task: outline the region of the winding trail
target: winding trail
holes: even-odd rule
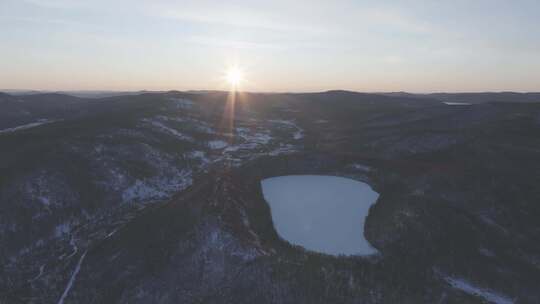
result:
[[[43,119],[35,122],[30,123],[10,128],[0,130],[0,134],[5,133],[10,133],[22,130],[24,130],[40,126],[46,124],[52,123],[56,121],[54,120]]]
[[[67,296],[74,283],[79,272],[84,259],[87,253],[87,251],[85,251],[82,255],[77,264],[63,293],[57,304],[63,304],[65,299]]]

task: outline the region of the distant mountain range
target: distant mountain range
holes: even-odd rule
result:
[[[468,93],[439,93],[419,94],[415,94],[403,92],[396,92],[394,93],[380,93],[384,95],[396,97],[409,97],[430,98],[439,100],[445,102],[460,102],[478,104],[476,103],[495,102],[540,102],[540,93],[536,92],[525,93],[509,92],[490,92]]]
[[[424,93],[392,92],[360,92],[340,90],[332,90],[325,93],[346,92],[352,94],[360,94],[381,95],[395,97],[420,98],[425,98],[439,100],[445,102],[459,102],[472,103],[495,102],[540,102],[540,92],[528,92],[524,93],[518,92],[492,92],[448,93]],[[49,91],[27,90],[0,90],[2,92],[16,96],[37,94],[54,93],[62,94],[84,98],[100,98],[127,95],[135,95],[147,93],[155,93],[178,92],[180,91],[149,91],[145,90],[137,91],[96,91],[92,90],[76,91]],[[194,94],[205,94],[215,92],[221,92],[214,90],[190,90],[184,92]],[[326,92],[315,92],[311,94],[320,94]],[[267,92],[270,94],[281,94],[279,93]],[[300,94],[307,94],[305,93],[297,93]]]

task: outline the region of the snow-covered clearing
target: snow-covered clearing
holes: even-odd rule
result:
[[[213,140],[208,142],[208,147],[215,150],[222,149],[228,146],[228,143],[224,141],[220,140]]]
[[[155,128],[170,134],[182,140],[189,141],[187,142],[192,142],[195,140],[190,136],[182,133],[168,126],[167,126],[163,123],[154,119],[143,119],[143,122],[149,123],[151,125]]]
[[[170,176],[160,175],[144,179],[138,179],[122,193],[122,198],[124,202],[144,201],[164,199],[179,191],[184,190],[192,184],[192,171],[188,169],[179,170],[173,168]]]
[[[296,148],[292,145],[288,144],[280,144],[280,145],[269,152],[268,155],[273,156],[275,156],[297,152]]]
[[[350,167],[356,170],[366,172],[370,172],[371,170],[372,169],[368,166],[360,164],[352,164]]]
[[[179,123],[184,124],[187,129],[192,129],[199,132],[210,134],[215,134],[216,132],[208,122],[193,117],[181,116],[176,116],[174,117],[161,115],[156,117],[158,119],[164,121],[170,121]]]
[[[296,140],[302,139],[304,136],[304,134],[303,129],[298,126],[295,122],[286,120],[270,120],[270,122],[287,126],[288,127],[295,129],[294,133],[293,134],[293,138]]]

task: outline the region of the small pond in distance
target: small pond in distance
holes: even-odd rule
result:
[[[378,195],[368,184],[343,177],[311,175],[292,175],[265,179],[261,181],[264,198],[269,204],[274,225],[278,234],[290,243],[302,246],[307,249],[333,255],[369,255],[378,252],[364,237],[364,225],[370,206],[376,202]]]

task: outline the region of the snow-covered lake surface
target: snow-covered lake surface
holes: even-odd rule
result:
[[[471,105],[471,103],[459,102],[442,102],[446,105],[453,106],[466,106]]]
[[[264,179],[261,183],[264,197],[270,206],[272,218],[277,232],[283,238],[293,244],[300,245],[307,249],[333,255],[369,255],[378,252],[364,237],[364,225],[370,206],[375,203],[379,195],[368,184],[342,177],[310,175],[293,175]]]

